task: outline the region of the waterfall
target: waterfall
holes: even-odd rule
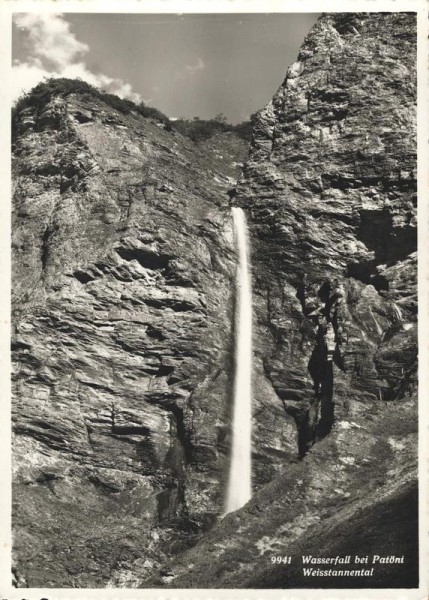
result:
[[[249,250],[247,227],[245,215],[241,208],[232,208],[232,212],[236,242],[238,250],[238,261],[236,281],[235,340],[235,371],[231,462],[230,467],[226,507],[226,513],[239,509],[251,498],[251,413],[252,395],[251,391],[252,337],[252,312],[251,279],[248,260]]]

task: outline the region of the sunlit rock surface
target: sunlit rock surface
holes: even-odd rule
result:
[[[211,151],[138,115],[123,115],[95,100],[71,95],[51,98],[43,108],[19,116],[13,163],[15,188],[13,222],[14,378],[15,543],[18,568],[29,586],[106,585],[113,569],[130,560],[152,560],[152,546],[165,547],[161,537],[170,529],[184,530],[187,537],[211,524],[223,508],[230,405],[233,292],[235,257],[228,191],[235,182],[237,167],[246,152],[246,143],[233,135],[217,136],[217,156],[213,156],[216,140],[211,140]],[[221,163],[221,151],[234,154],[228,165]]]
[[[326,434],[334,417],[346,415],[351,402],[358,406],[397,400],[412,384],[416,369],[416,253],[415,27],[413,14],[337,15],[321,18],[303,44],[297,61],[287,71],[286,79],[262,114],[255,128],[251,151],[234,201],[248,209],[252,231],[256,313],[260,331],[257,346],[261,359],[260,377],[265,376],[287,412],[295,418],[300,434],[300,452],[305,453],[318,436]],[[333,369],[325,367],[327,327],[333,335]],[[322,421],[316,408],[321,405]]]

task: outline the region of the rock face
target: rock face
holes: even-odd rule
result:
[[[303,459],[295,465],[292,455],[285,459],[282,475],[261,489],[243,510],[229,516],[200,543],[169,566],[172,587],[412,587],[417,585],[416,407],[412,399],[417,368],[416,319],[416,255],[415,20],[412,14],[325,14],[313,28],[273,100],[260,112],[249,155],[233,201],[247,210],[251,230],[255,317],[254,428],[259,432],[265,421],[260,415],[273,414],[273,405],[295,420],[297,435],[295,452]],[[324,557],[353,554],[405,556],[402,566],[376,568],[373,576],[365,578],[304,577],[301,555]],[[255,464],[257,489],[264,479],[257,474],[262,465],[270,479],[273,471],[261,460]],[[291,556],[291,565],[272,564],[271,557]],[[285,426],[280,417],[273,426],[275,440]],[[255,440],[255,457],[260,457],[260,447]]]
[[[418,582],[417,523],[417,492],[415,462],[415,449],[417,430],[415,415],[415,402],[408,400],[388,407],[381,405],[363,415],[355,415],[347,420],[338,421],[333,432],[315,445],[302,461],[287,465],[283,473],[261,489],[243,509],[228,515],[195,546],[165,566],[163,572],[169,574],[171,587],[184,588],[365,588],[416,587]],[[375,569],[370,576],[332,576],[304,575],[303,566],[326,571],[335,565],[303,563],[302,556],[323,558],[351,556],[351,564],[336,565],[337,569]],[[373,563],[375,554],[381,557],[395,556],[404,561],[397,564]],[[153,586],[160,585],[163,580],[161,574],[148,582]],[[273,562],[273,558],[289,557],[291,563]],[[355,563],[355,556],[367,559],[367,563]]]
[[[220,150],[214,157],[185,138],[137,115],[123,115],[101,103],[71,94],[64,98],[53,94],[42,109],[26,109],[18,117],[13,163],[15,180],[13,254],[14,326],[14,403],[16,488],[15,549],[20,573],[29,586],[106,586],[115,568],[138,559],[151,569],[152,548],[168,528],[184,529],[188,536],[212,523],[214,516],[222,512],[228,441],[228,417],[230,409],[232,322],[235,257],[228,194],[237,172],[230,164],[219,171]],[[248,145],[226,136],[218,141],[218,149],[233,148],[235,161],[241,160]]]
[[[260,367],[257,378],[265,377],[287,413],[295,419],[299,434],[299,452],[303,456],[317,439],[329,433],[333,421],[347,415],[350,410],[366,410],[377,403],[396,401],[412,388],[416,369],[416,253],[415,24],[412,14],[332,15],[321,17],[304,43],[296,62],[289,68],[284,83],[259,116],[249,158],[234,201],[248,209],[252,233],[257,323],[259,327],[257,347]]]
[[[125,116],[101,103],[76,95],[52,96],[42,109],[21,111],[14,151],[14,385],[15,469],[14,518],[17,585],[36,587],[162,586],[191,587],[350,587],[350,581],[302,579],[301,554],[405,554],[401,568],[379,568],[371,579],[359,581],[355,587],[416,586],[416,408],[413,399],[416,383],[416,268],[415,17],[411,14],[344,14],[323,15],[309,34],[273,100],[259,113],[247,162],[236,185],[234,165],[242,160],[241,148],[225,139],[210,142],[205,149],[136,115]],[[231,202],[246,209],[250,229],[254,294],[253,500],[215,525],[223,509],[230,443],[235,254],[230,214]],[[292,555],[292,567],[272,565],[270,556]]]

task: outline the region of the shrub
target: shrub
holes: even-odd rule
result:
[[[121,98],[114,94],[106,92],[95,87],[80,79],[56,78],[50,78],[40,83],[27,94],[21,96],[15,104],[12,110],[13,119],[23,109],[29,107],[40,109],[47,103],[53,95],[66,96],[73,93],[79,93],[87,99],[95,98],[101,100],[111,107],[124,114],[128,114],[133,111],[137,112],[145,116],[167,122],[168,118],[162,112],[150,107],[145,107],[142,102],[139,106],[130,100]]]
[[[80,79],[56,78],[50,78],[41,82],[28,93],[21,96],[14,105],[12,111],[12,124],[13,134],[16,130],[17,116],[22,110],[29,107],[39,110],[49,102],[52,96],[66,96],[73,93],[80,93],[84,98],[89,100],[93,98],[100,100],[116,110],[124,114],[135,112],[146,118],[153,119],[163,123],[167,131],[176,131],[196,142],[208,139],[218,132],[234,132],[242,138],[248,141],[251,137],[252,125],[255,115],[251,115],[251,120],[235,125],[228,124],[225,116],[221,113],[212,119],[204,120],[197,117],[192,120],[179,119],[173,123],[169,118],[158,109],[146,105],[142,102],[138,105],[127,99],[122,99],[115,95],[99,89]]]
[[[25,108],[30,107],[38,109],[42,108],[50,99],[53,94],[65,96],[71,93],[81,93],[92,96],[101,94],[97,89],[84,81],[79,79],[56,78],[51,78],[41,82],[28,93],[21,96],[12,108],[12,116],[14,117]]]
[[[192,120],[179,119],[173,123],[173,128],[184,135],[196,142],[206,140],[215,134],[221,132],[233,132],[248,142],[251,138],[251,134],[252,126],[250,121],[241,123],[237,125],[233,125],[228,123],[224,115],[221,113],[213,119],[204,120],[197,117]]]
[[[170,121],[166,115],[159,110],[153,107],[148,106],[141,102],[137,108],[137,112],[143,116],[147,118],[152,118],[164,123],[166,126],[171,125]]]

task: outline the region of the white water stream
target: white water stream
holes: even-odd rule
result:
[[[239,260],[237,270],[236,291],[237,295],[235,317],[235,369],[232,444],[231,460],[228,485],[226,507],[226,513],[239,509],[251,498],[251,415],[252,401],[251,378],[252,352],[252,311],[251,278],[249,266],[249,247],[247,225],[245,215],[241,208],[232,208],[233,221]]]

